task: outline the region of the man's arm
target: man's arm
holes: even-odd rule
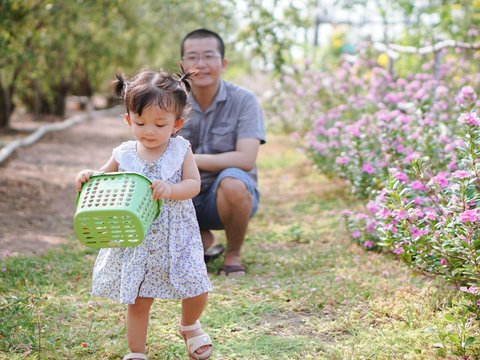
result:
[[[247,171],[249,171],[253,169],[255,165],[260,143],[259,139],[249,138],[244,138],[237,140],[236,149],[233,151],[217,154],[196,154],[194,155],[198,168],[203,171],[212,172],[218,172],[226,168],[235,167]]]

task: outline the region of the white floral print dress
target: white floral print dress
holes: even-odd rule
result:
[[[159,216],[153,223],[144,240],[139,246],[128,248],[116,248],[100,249],[93,270],[92,295],[106,297],[122,303],[133,304],[137,297],[149,297],[167,299],[180,299],[193,297],[212,290],[204,261],[202,244],[194,207],[191,200],[172,200],[168,199],[163,201]],[[178,136],[171,139],[163,155],[152,163],[144,162],[138,155],[135,141],[125,142],[113,150],[113,155],[119,166],[119,171],[134,172],[140,173],[152,180],[159,179],[172,184],[181,181],[183,160],[190,145],[184,138]]]

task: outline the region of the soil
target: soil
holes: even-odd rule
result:
[[[49,133],[38,142],[29,147],[21,147],[0,165],[0,259],[7,256],[39,254],[54,246],[74,241],[72,222],[75,210],[75,196],[74,179],[77,172],[85,168],[98,168],[108,159],[113,148],[123,141],[130,139],[129,129],[123,124],[120,108],[105,115],[94,114],[92,118],[63,131]],[[29,119],[21,118],[11,125],[18,129],[32,129],[46,124],[31,123]],[[0,145],[12,140],[12,134],[18,137],[20,133],[28,135],[28,131],[18,131],[0,133]]]

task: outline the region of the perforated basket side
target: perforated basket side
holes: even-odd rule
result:
[[[96,248],[123,247],[135,246],[139,244],[143,241],[145,233],[141,221],[135,214],[124,211],[118,211],[117,213],[112,212],[103,213],[99,212],[94,213],[80,214],[75,217],[74,229],[77,236],[81,242],[90,247]]]
[[[84,185],[78,204],[79,209],[121,209],[128,208],[134,200],[133,196],[136,186],[142,186],[148,189],[148,183],[141,184],[127,176],[119,176],[119,174],[110,174],[108,175],[101,175],[91,178],[91,180]]]

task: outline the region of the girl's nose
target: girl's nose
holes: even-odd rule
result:
[[[145,129],[145,133],[149,135],[151,135],[155,134],[155,129],[156,131],[155,127],[149,126],[148,125]]]

